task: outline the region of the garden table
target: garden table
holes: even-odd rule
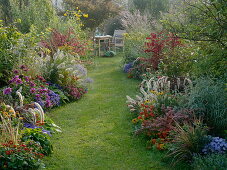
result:
[[[101,41],[105,41],[103,42],[108,41],[107,44],[106,43],[108,49],[110,49],[110,45],[112,38],[112,36],[108,35],[104,35],[106,36],[95,36],[95,39],[94,39],[97,44],[98,42],[98,56],[100,56],[101,50]]]

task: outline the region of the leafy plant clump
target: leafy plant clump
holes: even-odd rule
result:
[[[219,154],[213,153],[203,156],[198,154],[193,156],[193,161],[192,166],[193,170],[226,170],[227,168],[227,155],[225,154]]]
[[[41,147],[40,144],[37,143],[33,141],[29,141],[25,143],[26,142],[21,142],[17,145],[15,145],[11,140],[10,142],[1,144],[0,149],[0,169],[20,169],[18,170],[27,169],[38,169],[45,166],[44,165],[41,159],[45,156],[40,152]]]
[[[227,119],[226,100],[227,96],[225,90],[225,86],[223,82],[216,82],[210,79],[203,79],[205,78],[197,80],[195,87],[192,90],[189,97],[188,107],[195,110],[197,115],[199,116],[203,116],[204,120],[204,121],[211,129],[211,131],[216,132],[221,132],[225,129],[227,129]]]

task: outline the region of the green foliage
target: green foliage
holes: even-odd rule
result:
[[[132,32],[127,34],[125,34],[124,39],[124,56],[123,61],[124,63],[128,63],[132,62],[137,59],[137,58],[145,55],[144,51],[143,53],[145,40],[148,35],[148,34],[140,32]]]
[[[156,19],[160,18],[161,14],[161,12],[167,12],[169,8],[169,0],[130,0],[132,1],[135,8],[140,10],[142,13],[147,12],[151,15],[151,17]]]
[[[225,154],[213,154],[215,153],[204,156],[198,155],[193,156],[193,162],[192,166],[193,170],[226,170],[227,168],[227,155]]]
[[[177,47],[173,50],[165,50],[164,53],[164,57],[159,65],[159,72],[160,72],[164,75],[166,75],[170,77],[178,77],[182,76],[186,77],[191,71],[195,62],[196,54],[196,47],[193,43],[186,41],[182,41],[182,46]]]
[[[107,57],[113,57],[117,54],[113,51],[107,51],[104,56]]]
[[[4,28],[0,22],[0,80],[0,86],[4,85],[6,82],[7,80],[8,82],[9,73],[12,69],[14,65],[14,64],[18,62],[18,58],[15,54],[14,51],[14,47],[18,44],[19,38],[23,37],[22,36],[17,30],[14,26],[5,27]]]
[[[46,71],[44,71],[46,79],[54,83],[58,84],[62,86],[71,86],[71,85],[75,86],[84,84],[83,83],[84,78],[87,76],[87,70],[83,66],[79,64],[79,55],[76,59],[74,56],[59,50],[55,53],[53,57],[51,57],[47,56],[47,61],[43,68]]]
[[[1,17],[4,21],[4,24],[8,24],[12,22],[12,16],[11,11],[10,0],[1,0],[0,3],[0,19]]]
[[[183,126],[178,125],[173,132],[172,136],[173,142],[171,145],[170,143],[168,157],[172,158],[172,163],[175,164],[179,162],[190,161],[195,153],[200,153],[204,145],[209,141],[205,138],[205,134],[206,136],[208,130],[207,127],[202,124],[201,120],[197,119],[198,120],[194,119],[192,124],[188,123]]]
[[[203,116],[204,120],[205,123],[210,127],[212,131],[214,131],[218,132],[224,129],[227,129],[227,117],[226,104],[226,100],[227,94],[226,96],[225,86],[223,82],[216,82],[212,80],[207,78],[208,79],[202,78],[204,79],[198,79],[195,86],[192,90],[190,95],[188,99],[189,100],[188,107],[195,110],[198,116]]]
[[[105,22],[104,27],[105,34],[109,35],[113,35],[115,30],[123,30],[124,28],[122,25],[120,18],[120,16],[115,16],[117,17],[111,18],[109,19]]]
[[[58,19],[56,13],[54,9],[51,1],[47,0],[10,0],[10,5],[12,9],[12,16],[14,20],[18,20],[18,18],[21,22],[17,24],[17,26],[21,32],[25,33],[29,32],[30,29],[32,25],[36,26],[39,32],[40,32],[44,30],[51,25],[51,23]]]
[[[19,145],[15,145],[11,142],[3,144],[0,147],[0,169],[21,170],[26,169],[30,169],[35,170],[40,168],[44,168],[44,165],[41,159],[44,155],[41,153],[39,151],[41,147],[41,146],[33,141],[26,141],[28,142],[19,143]]]
[[[93,30],[101,24],[107,19],[109,18],[117,15],[119,11],[119,7],[113,2],[109,0],[65,0],[66,5],[66,9],[68,9],[70,10],[78,8],[87,13],[89,17],[87,18],[83,18],[82,20],[85,26],[85,28],[89,28],[92,30]]]
[[[45,155],[50,155],[53,151],[53,147],[51,143],[49,138],[51,138],[48,135],[42,132],[42,129],[38,128],[35,129],[27,128],[26,129],[22,131],[22,136],[21,140],[25,142],[31,140],[33,140],[38,143],[42,147],[41,152],[42,153]]]
[[[199,76],[204,75],[208,75],[219,78],[226,78],[226,58],[227,38],[226,23],[227,13],[226,9],[227,5],[225,0],[211,0],[213,1],[195,0],[194,1],[188,0],[183,1],[179,0],[176,0],[176,3],[171,10],[170,14],[165,14],[162,21],[164,28],[175,34],[181,38],[186,39],[197,42],[195,48],[198,49],[197,54],[195,59],[194,57],[195,62],[193,66],[192,74]],[[192,48],[192,52],[194,51]]]

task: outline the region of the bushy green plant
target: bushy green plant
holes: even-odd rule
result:
[[[107,51],[104,56],[107,57],[112,57],[116,55],[117,54],[113,51]]]
[[[223,130],[223,129],[227,129],[227,118],[226,101],[227,97],[224,83],[219,81],[215,82],[209,78],[201,78],[203,79],[198,79],[195,86],[192,90],[189,96],[188,101],[189,99],[188,106],[188,107],[195,110],[198,116],[203,116],[204,121],[211,129],[211,131],[219,132]]]
[[[22,136],[21,140],[25,142],[31,140],[32,140],[38,143],[42,148],[40,152],[45,155],[50,155],[53,151],[53,147],[50,141],[50,137],[46,134],[42,132],[42,129],[38,128],[33,129],[29,128],[27,128],[22,131]]]
[[[1,144],[0,149],[0,169],[15,169],[20,170],[27,169],[31,169],[33,170],[38,169],[45,166],[41,160],[44,156],[43,154],[38,151],[41,149],[41,146],[33,141],[29,141],[27,142],[21,142],[17,145],[15,145],[11,142]]]
[[[206,136],[208,129],[208,128],[202,124],[201,120],[197,119],[195,119],[192,123],[188,123],[183,126],[178,125],[173,131],[172,134],[173,143],[169,146],[169,152],[167,156],[171,158],[172,159],[172,163],[175,164],[181,161],[183,162],[186,161],[190,161],[195,153],[200,153],[205,144],[209,141],[208,140],[205,136]]]
[[[14,26],[3,27],[3,26],[0,20],[0,86],[5,85],[8,80],[9,73],[12,69],[14,65],[14,64],[18,62],[18,58],[15,54],[13,48],[18,44],[19,38],[23,37],[22,36]]]
[[[18,20],[18,18],[21,22],[16,24],[18,25],[17,26],[21,32],[25,33],[29,32],[32,25],[36,26],[39,32],[41,32],[46,29],[44,28],[50,27],[51,23],[58,19],[56,12],[51,1],[45,0],[25,0],[27,1],[21,0],[11,0],[10,4],[12,9],[12,16],[14,20]]]
[[[46,65],[44,68],[45,70],[45,77],[50,81],[53,83],[60,84],[58,85],[65,86],[69,86],[74,85],[72,86],[85,85],[86,87],[86,79],[85,79],[87,75],[87,69],[83,67],[84,66],[80,64],[79,56],[76,58],[72,55],[59,50],[55,53],[53,57],[48,57]]]
[[[226,1],[222,0],[214,0],[210,1],[198,0],[187,0],[183,1],[179,0],[172,1],[173,5],[172,10],[168,13],[164,15],[162,22],[165,29],[176,34],[176,35],[185,39],[191,40],[192,43],[196,42],[197,46],[197,53],[196,58],[194,58],[195,63],[193,65],[192,74],[198,76],[207,75],[212,76],[218,78],[226,78],[226,50],[227,46],[226,41],[226,33],[227,35],[225,24],[226,26]]]
[[[204,156],[198,154],[193,156],[193,161],[192,166],[193,170],[226,170],[227,168],[227,154],[211,154]]]
[[[124,56],[123,61],[124,63],[128,63],[132,62],[137,59],[137,58],[145,55],[144,51],[144,45],[146,37],[150,34],[146,33],[138,32],[129,32],[131,33],[126,33],[124,36]]]
[[[177,47],[173,50],[168,50],[164,51],[164,57],[161,61],[159,65],[159,71],[163,74],[168,76],[171,77],[188,76],[190,74],[193,67],[194,62],[195,63],[194,59],[196,58],[198,46],[197,46],[191,42],[185,40],[181,40],[184,45]]]

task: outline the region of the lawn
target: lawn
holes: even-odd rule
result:
[[[130,122],[130,114],[125,103],[126,99],[126,95],[134,95],[137,89],[139,82],[135,80],[129,79],[126,76],[121,70],[119,64],[121,59],[119,56],[114,58],[98,58],[96,61],[96,67],[90,71],[90,75],[89,76],[93,78],[94,82],[90,88],[88,94],[78,102],[71,103],[53,111],[50,115],[55,122],[62,127],[63,133],[56,135],[52,138],[54,148],[54,152],[52,156],[47,158],[45,162],[48,169],[161,169],[168,170],[167,166],[160,161],[161,157],[160,153],[150,151],[146,149],[143,139],[141,139],[131,134],[132,130],[132,126]]]

